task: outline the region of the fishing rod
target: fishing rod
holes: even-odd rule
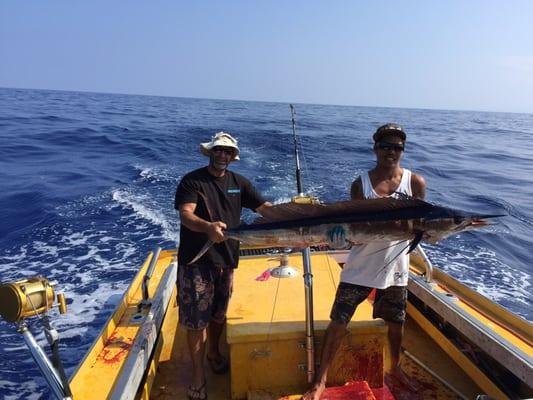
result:
[[[298,145],[295,124],[295,113],[293,105],[289,104],[290,109],[291,113],[292,127],[294,143],[294,148],[296,167],[296,179],[298,195],[300,196],[304,196],[303,191],[301,176],[301,172],[299,156]]]
[[[311,269],[310,247],[306,247],[302,252],[304,275],[303,273],[305,296],[306,348],[307,358],[307,379],[308,383],[313,383],[315,374],[315,356],[314,333],[313,291],[313,277]],[[311,203],[318,202],[318,199],[304,195],[301,177],[301,171],[299,159],[298,145],[295,126],[295,113],[293,105],[289,104],[291,112],[292,126],[294,142],[294,148],[296,164],[296,179],[298,194],[293,200],[295,202],[302,202]]]

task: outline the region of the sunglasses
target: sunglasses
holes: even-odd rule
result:
[[[399,152],[404,151],[404,147],[405,148],[404,144],[396,144],[385,142],[378,142],[375,144],[376,148],[386,151],[390,151],[391,150]]]
[[[232,155],[234,154],[234,150],[230,148],[214,147],[213,149],[212,147],[212,152],[215,153],[221,153],[221,152],[225,154],[226,155]]]

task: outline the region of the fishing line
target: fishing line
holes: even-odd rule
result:
[[[302,145],[300,145],[302,156],[304,167],[304,171],[306,171],[310,170],[309,169],[305,154],[304,149]],[[307,174],[304,172],[305,176],[306,180],[307,178]]]
[[[335,281],[331,267],[329,251],[326,252],[326,257],[328,269],[330,276],[332,282],[334,287],[335,291],[337,290],[337,284]]]
[[[410,243],[408,243],[407,246],[406,246],[395,256],[383,267],[380,269],[376,275],[376,277],[388,266],[396,259],[407,249],[410,247]]]
[[[406,242],[410,242],[410,239],[406,239],[392,244],[383,248],[377,250],[373,252],[367,254],[364,256],[368,256],[373,255],[386,250],[393,247],[397,246],[399,244]]]
[[[273,320],[276,306],[277,302],[278,295],[281,278],[278,278],[277,281],[276,289],[275,293],[273,306],[269,325],[266,340],[266,347],[268,348]]]
[[[31,298],[28,294],[25,293],[26,297],[26,298],[29,302],[33,310],[35,315],[37,315],[38,319],[39,319],[42,321],[44,321],[43,317],[38,313],[36,308]],[[45,293],[46,309],[47,311],[49,308],[48,301],[48,297]]]

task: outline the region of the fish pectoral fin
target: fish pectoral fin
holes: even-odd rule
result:
[[[194,263],[200,259],[214,243],[213,241],[209,240],[207,242],[198,253],[187,265],[193,264]]]
[[[418,231],[420,232],[417,232],[408,249],[407,254],[411,253],[418,245],[424,236],[424,232],[422,231]]]

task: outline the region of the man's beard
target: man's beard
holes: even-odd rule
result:
[[[215,169],[218,171],[222,171],[226,170],[229,164],[229,162],[217,162],[214,155],[211,155],[210,158],[210,165]]]

